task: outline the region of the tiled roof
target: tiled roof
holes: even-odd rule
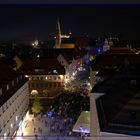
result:
[[[118,47],[116,48],[111,48],[104,53],[109,54],[135,54],[135,51],[132,49],[128,48],[124,47],[126,48]]]
[[[140,55],[132,54],[100,54],[102,55],[98,55],[91,63],[91,66],[93,70],[97,70],[107,67],[112,67],[117,66],[124,65],[126,61],[130,64],[134,64],[135,65],[140,64]]]

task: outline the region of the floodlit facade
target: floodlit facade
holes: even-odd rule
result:
[[[0,63],[1,67],[0,72],[0,140],[11,140],[16,134],[17,130],[20,126],[23,120],[28,109],[29,103],[28,81],[29,80],[25,78],[24,75],[18,74],[13,70],[9,67],[2,63]]]
[[[63,66],[55,59],[37,58],[35,59],[29,59],[23,63],[23,64],[20,69],[20,70],[29,80],[29,89],[30,95],[34,95],[36,94],[46,96],[52,96],[50,95],[56,92],[58,93],[58,92],[63,90],[64,81],[65,77],[65,70]]]

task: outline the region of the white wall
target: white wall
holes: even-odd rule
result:
[[[28,82],[26,82],[11,98],[0,107],[0,115],[1,113],[0,120],[0,124],[2,131],[0,132],[0,136],[3,136],[5,133],[10,136],[15,132],[18,127],[19,123],[23,118],[27,111],[29,104],[29,97]],[[8,140],[11,138],[7,137],[4,140]],[[0,138],[0,140],[3,140],[1,137]],[[3,112],[3,107],[5,108]]]

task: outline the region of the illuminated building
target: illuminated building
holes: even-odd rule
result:
[[[53,93],[55,93],[57,94],[58,92],[63,90],[64,79],[65,74],[65,70],[63,66],[55,59],[37,58],[33,59],[29,59],[25,61],[24,62],[20,69],[21,72],[28,78],[29,78],[29,89],[30,95],[32,95],[36,94],[39,96],[52,96]]]
[[[0,63],[1,67],[0,72],[0,140],[8,140],[15,136],[17,129],[19,128],[22,121],[23,120],[28,108],[29,102],[28,82],[28,79],[24,77],[24,75],[19,74],[12,69],[8,66],[2,63]]]

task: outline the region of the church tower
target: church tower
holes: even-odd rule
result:
[[[61,42],[61,31],[59,19],[57,20],[56,31],[56,36],[55,40],[56,38],[55,43],[55,48],[60,48]]]

